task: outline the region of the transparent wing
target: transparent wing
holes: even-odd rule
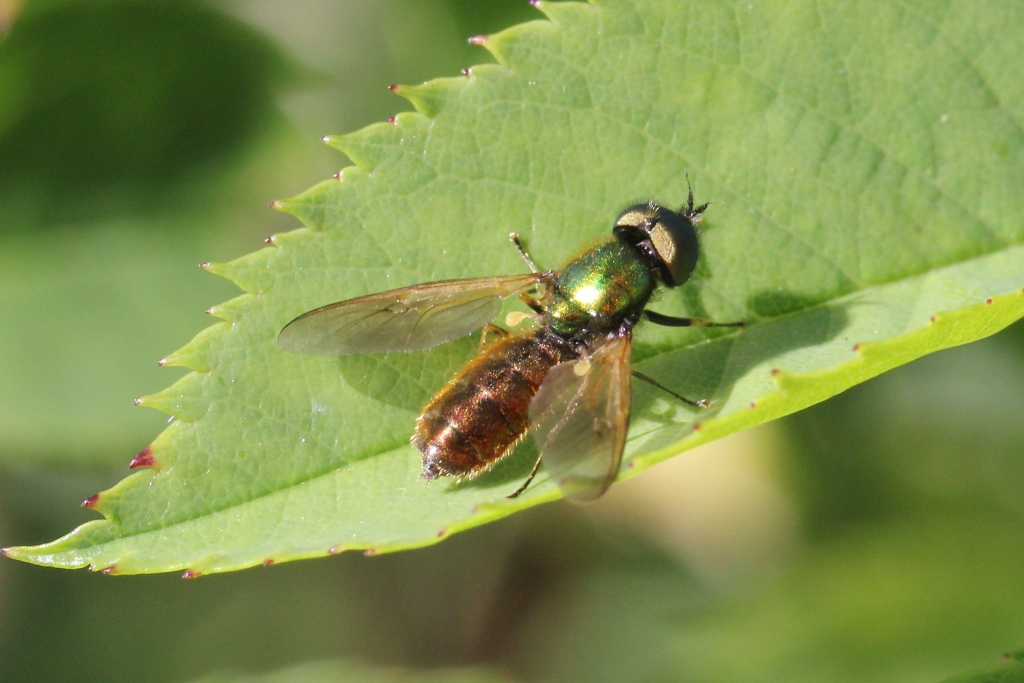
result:
[[[545,468],[569,498],[580,501],[597,498],[611,485],[619,470],[629,423],[631,400],[631,345],[629,335],[612,339],[599,348],[589,359],[561,363],[550,370],[529,408],[531,429]]]
[[[286,325],[278,337],[278,344],[283,349],[300,353],[326,355],[345,355],[424,350],[468,334],[490,322],[500,311],[501,299],[521,292],[549,279],[549,274],[532,274],[433,282],[374,294],[334,303],[303,314]]]

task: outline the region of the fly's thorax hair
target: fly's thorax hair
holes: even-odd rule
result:
[[[618,238],[634,246],[657,274],[662,284],[668,287],[675,287],[688,281],[695,268],[699,251],[697,232],[704,206],[695,209],[690,205],[677,212],[651,201],[632,206],[623,211],[617,219],[613,231]]]

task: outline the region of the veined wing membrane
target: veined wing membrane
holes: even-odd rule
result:
[[[326,355],[346,355],[424,350],[468,334],[490,322],[500,311],[502,299],[524,291],[551,278],[543,272],[523,275],[440,281],[387,291],[338,302],[307,312],[290,322],[279,334],[278,343],[282,349],[299,353]]]
[[[555,366],[545,378],[529,409],[531,427],[544,467],[569,498],[579,501],[591,500],[601,495],[613,482],[619,470],[628,429],[631,403],[631,344],[629,335],[609,340],[588,359],[566,362]]]

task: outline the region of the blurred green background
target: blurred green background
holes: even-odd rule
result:
[[[305,662],[341,658],[372,667],[488,667],[513,680],[666,681],[936,681],[1024,644],[1024,441],[1024,327],[1020,324],[988,340],[918,361],[800,414],[688,453],[615,488],[596,505],[548,505],[455,537],[429,549],[373,558],[351,555],[184,581],[175,576],[107,577],[0,561],[0,681],[187,681],[224,671],[258,673]],[[131,398],[167,387],[181,372],[154,364],[211,322],[201,311],[238,293],[227,283],[195,268],[200,261],[223,261],[259,248],[263,237],[298,225],[266,207],[268,200],[294,195],[337,171],[346,160],[318,142],[324,134],[348,132],[410,107],[385,87],[449,75],[489,57],[464,39],[540,16],[523,0],[370,0],[77,2],[0,0],[0,534],[0,546],[40,543],[95,515],[75,505],[125,476],[128,461],[162,429],[163,415],[133,408]]]

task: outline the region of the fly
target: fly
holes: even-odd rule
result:
[[[664,326],[743,326],[743,322],[723,323],[665,315],[645,309],[658,287],[676,287],[690,279],[698,257],[697,229],[707,204],[695,206],[691,189],[687,204],[676,212],[654,202],[631,206],[618,216],[610,237],[582,251],[557,271],[539,271],[513,232],[511,238],[532,272],[528,274],[432,282],[341,301],[307,312],[286,325],[278,337],[279,347],[293,352],[326,355],[350,355],[424,350],[484,328],[480,351],[426,406],[417,421],[411,441],[422,454],[422,476],[429,480],[442,476],[471,479],[511,452],[529,429],[540,453],[528,478],[509,498],[520,496],[536,475],[541,463],[570,499],[591,500],[606,491],[618,474],[629,426],[632,377],[646,381],[692,406],[707,408],[708,401],[687,399],[631,368],[631,331],[641,319]],[[502,300],[517,295],[533,312],[508,314],[506,324],[513,328],[528,317],[536,321],[534,328],[512,333],[492,323],[501,311]]]

